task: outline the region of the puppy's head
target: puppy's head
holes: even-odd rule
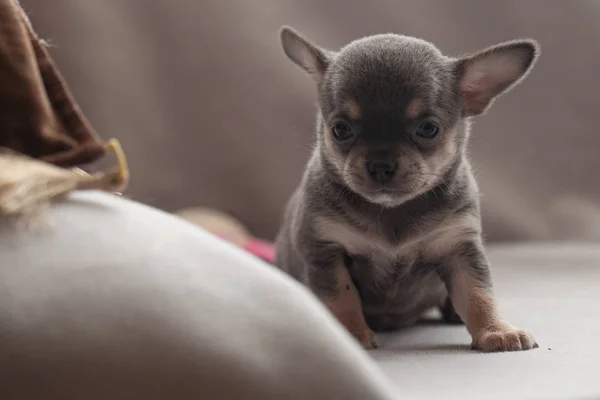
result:
[[[326,167],[347,186],[370,201],[385,206],[398,205],[442,183],[444,175],[455,166],[464,153],[468,131],[467,120],[485,112],[495,98],[517,84],[531,69],[539,52],[537,43],[529,39],[503,43],[461,58],[446,57],[433,45],[420,39],[392,34],[371,36],[352,42],[337,52],[326,50],[309,41],[290,28],[284,27],[281,32],[282,45],[287,56],[311,75],[318,87],[320,112],[318,149],[321,153]]]

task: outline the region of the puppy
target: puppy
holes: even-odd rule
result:
[[[485,351],[516,351],[537,347],[534,337],[527,331],[516,328],[501,317],[493,294],[489,262],[483,246],[478,190],[467,155],[470,119],[487,111],[494,99],[520,82],[532,68],[539,52],[537,43],[531,40],[520,40],[503,43],[461,58],[446,57],[432,44],[416,38],[392,34],[375,35],[352,42],[336,52],[321,48],[287,26],[281,30],[281,41],[285,55],[311,75],[318,90],[317,141],[302,180],[287,206],[283,224],[276,240],[276,265],[307,285],[325,304],[343,325],[368,349],[378,346],[374,331],[395,329],[415,323],[426,310],[436,307],[442,308],[447,318],[462,321],[471,335],[473,347]]]

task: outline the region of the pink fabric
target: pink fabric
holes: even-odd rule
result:
[[[250,253],[270,263],[274,263],[274,247],[273,243],[254,238],[252,238],[245,245],[244,249]]]
[[[251,254],[262,259],[267,262],[272,263],[274,262],[274,244],[270,242],[256,238],[249,238],[245,244],[242,248]],[[230,242],[227,237],[227,235],[221,234],[217,234],[218,237],[226,241]]]

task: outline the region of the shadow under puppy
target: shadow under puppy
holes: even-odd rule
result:
[[[496,97],[513,87],[530,71],[539,53],[538,44],[530,39],[503,43],[462,58],[446,57],[432,44],[420,39],[392,34],[375,35],[354,41],[335,53],[319,47],[285,26],[281,32],[282,45],[287,56],[311,75],[318,88],[317,140],[302,181],[289,202],[276,243],[276,265],[305,284],[321,299],[344,326],[368,349],[378,346],[374,331],[394,329],[415,323],[426,310],[440,306],[449,318],[455,312],[465,325],[472,338],[472,346],[483,351],[515,351],[537,347],[534,337],[527,331],[516,328],[501,317],[493,294],[489,263],[482,241],[478,190],[466,153],[470,118],[484,113]]]

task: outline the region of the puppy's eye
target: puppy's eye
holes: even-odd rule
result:
[[[348,122],[344,121],[337,121],[332,128],[332,133],[336,140],[341,141],[346,141],[353,138],[355,135],[353,128]]]
[[[439,126],[435,122],[429,121],[424,121],[417,127],[416,134],[417,136],[424,139],[431,139],[435,137],[439,132]]]

